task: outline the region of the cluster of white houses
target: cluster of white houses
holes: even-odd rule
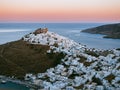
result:
[[[85,46],[79,44],[65,37],[64,37],[52,32],[48,32],[48,28],[46,32],[37,31],[41,33],[34,34],[34,33],[27,35],[29,37],[24,37],[24,40],[27,41],[32,44],[37,44],[48,45],[50,46],[50,50],[47,51],[47,53],[51,53],[51,50],[54,50],[54,53],[58,52],[62,52],[66,54],[65,58],[62,59],[60,64],[53,68],[48,69],[45,73],[39,73],[36,75],[30,74],[26,74],[25,79],[26,80],[31,80],[33,84],[39,85],[42,89],[47,90],[62,90],[60,89],[69,90],[120,90],[120,51],[116,50],[113,50],[112,53],[111,53],[106,56],[101,56],[101,55],[97,57],[89,55],[85,53]]]

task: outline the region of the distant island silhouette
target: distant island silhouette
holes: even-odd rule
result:
[[[101,34],[105,35],[104,38],[111,38],[116,39],[120,39],[120,23],[116,23],[118,24],[109,24],[96,27],[83,30],[82,31],[82,32],[94,34]]]

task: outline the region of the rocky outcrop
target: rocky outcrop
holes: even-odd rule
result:
[[[47,33],[48,32],[48,28],[40,28],[36,30],[35,30],[34,34]]]

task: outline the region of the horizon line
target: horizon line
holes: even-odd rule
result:
[[[42,22],[32,21],[34,22],[30,21],[2,21],[4,22],[0,21],[0,23],[120,23],[119,21],[87,21],[75,22]]]

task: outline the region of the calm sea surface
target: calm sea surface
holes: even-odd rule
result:
[[[5,83],[7,84],[0,84],[0,90],[29,90],[29,88],[25,86],[17,84],[10,82]]]
[[[92,34],[84,33],[80,32],[81,30],[97,26],[102,25],[104,24],[102,23],[45,23],[47,24],[39,23],[0,23],[0,44],[3,44],[9,42],[14,41],[19,39],[26,34],[27,34],[37,29],[37,28],[44,27],[48,27],[49,31],[55,32],[59,34],[67,37],[74,40],[79,43],[86,45],[90,48],[107,49],[120,48],[120,39],[107,39],[103,38],[102,39],[103,35],[97,34]],[[0,84],[0,90],[30,90],[24,86],[16,84],[9,82],[5,84]]]

